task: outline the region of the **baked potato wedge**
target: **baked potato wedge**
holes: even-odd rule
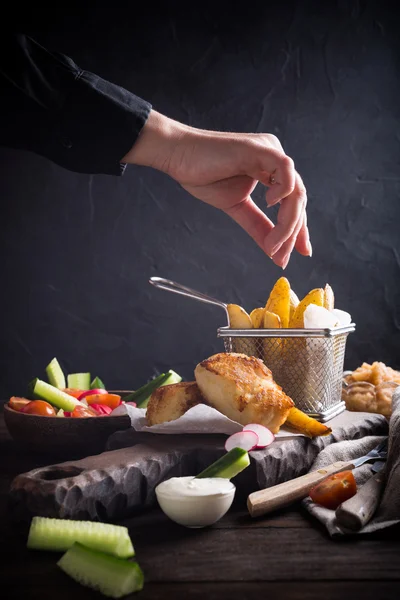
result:
[[[284,424],[288,426],[292,429],[309,437],[314,437],[328,435],[333,431],[327,426],[306,414],[297,408],[294,407],[290,409],[287,419]]]
[[[263,317],[265,309],[264,307],[259,307],[261,308],[255,308],[250,314],[250,318],[252,322],[253,328],[258,329],[263,328]]]
[[[265,308],[272,313],[278,315],[282,328],[286,328],[289,326],[290,310],[290,286],[289,282],[285,277],[281,277],[276,282],[271,292]]]
[[[318,289],[311,290],[301,301],[295,310],[289,324],[289,328],[304,328],[304,320],[303,316],[306,309],[310,304],[314,304],[323,308],[324,304],[324,290],[321,288],[316,288]]]
[[[229,316],[230,328],[235,329],[252,329],[253,327],[252,321],[248,313],[241,306],[234,304],[228,304],[227,309]]]
[[[334,309],[334,293],[332,287],[328,284],[327,283],[324,289],[324,308],[325,308],[330,311]]]
[[[241,306],[234,304],[228,304],[227,308],[229,316],[230,328],[233,329],[253,329],[253,323],[248,313]],[[232,342],[233,350],[236,352],[245,354],[249,356],[257,356],[256,339],[248,338],[233,337]]]
[[[272,312],[265,309],[263,316],[263,328],[266,329],[277,329],[282,328],[281,320],[279,316],[276,314]]]

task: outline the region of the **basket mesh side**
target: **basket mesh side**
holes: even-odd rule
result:
[[[226,352],[240,352],[250,356],[252,355],[262,359],[267,367],[271,369],[274,379],[293,400],[297,407],[307,413],[317,415],[321,415],[336,405],[341,402],[342,378],[347,333],[329,338],[294,338],[276,338],[224,337],[224,343]]]

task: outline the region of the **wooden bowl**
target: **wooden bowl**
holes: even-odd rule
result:
[[[31,452],[50,454],[69,459],[100,453],[106,449],[106,444],[110,435],[117,431],[127,429],[131,426],[129,415],[79,418],[71,418],[49,417],[27,414],[12,409],[5,403],[4,408],[4,419],[8,430],[13,439],[18,445]],[[129,391],[112,392],[124,395],[130,393]]]

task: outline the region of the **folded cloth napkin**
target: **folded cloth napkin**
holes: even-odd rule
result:
[[[374,532],[400,522],[400,385],[395,391],[392,398],[392,414],[389,422],[388,447],[388,455],[385,470],[385,488],[378,509],[369,523],[357,533],[362,534]],[[310,470],[314,471],[337,461],[350,460],[363,456],[380,443],[385,438],[372,435],[356,440],[343,441],[331,444],[319,453]],[[325,525],[331,536],[341,536],[356,533],[338,525],[335,517],[335,511],[327,509],[316,504],[308,497],[302,503],[308,511]],[[359,489],[373,474],[371,464],[365,464],[353,471]]]

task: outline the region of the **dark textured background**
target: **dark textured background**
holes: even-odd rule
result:
[[[395,2],[335,2],[241,3],[241,9],[229,9],[226,3],[199,3],[191,15],[171,8],[161,11],[150,5],[135,13],[133,7],[80,5],[78,12],[67,8],[42,22],[40,12],[24,14],[23,27],[45,45],[72,56],[79,65],[134,91],[167,115],[199,127],[276,133],[302,175],[309,193],[309,222],[314,252],[313,259],[293,256],[285,273],[299,296],[330,281],[336,293],[337,306],[350,311],[358,328],[348,339],[346,367],[378,359],[400,368],[400,235],[399,21]],[[248,310],[266,301],[271,286],[282,273],[234,223],[213,209],[194,200],[173,181],[152,170],[130,167],[124,177],[74,175],[33,154],[0,149],[1,244],[1,394],[22,393],[26,382],[42,372],[48,361],[56,355],[68,371],[88,370],[101,376],[109,387],[137,387],[157,371],[171,367],[190,379],[195,363],[223,347],[215,332],[225,319],[223,311],[154,289],[147,282],[151,275],[165,276],[225,300],[241,304]],[[263,206],[263,190],[257,188],[255,198]]]

